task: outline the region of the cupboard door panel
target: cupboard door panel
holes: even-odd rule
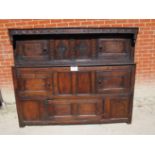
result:
[[[96,74],[96,80],[97,92],[100,93],[126,93],[130,92],[131,88],[131,80],[130,80],[132,76],[132,70],[131,72],[132,67],[127,70],[123,70],[122,71],[123,67],[119,67],[121,68],[117,70],[110,69],[108,70],[98,71]]]
[[[102,38],[98,40],[98,46],[99,50],[98,57],[100,59],[104,59],[108,60],[109,59],[113,59],[113,61],[122,60],[122,61],[127,60],[131,58],[132,52],[131,40],[129,39],[121,38],[123,39],[115,38]]]
[[[23,98],[24,97],[48,97],[50,92],[52,95],[52,90],[50,86],[50,79],[52,75],[53,74],[47,73],[49,72],[44,72],[44,70],[40,69],[40,71],[36,71],[32,69],[33,70],[29,69],[30,70],[17,69],[17,80],[18,90],[17,90],[19,97]]]
[[[29,62],[30,61],[32,62],[35,61],[33,62],[49,60],[49,52],[48,41],[46,40],[30,40],[32,41],[28,40],[29,41],[25,40],[27,41],[17,41],[16,46],[16,56],[15,54],[17,61],[25,61]]]

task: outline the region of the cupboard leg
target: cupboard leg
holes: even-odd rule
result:
[[[19,122],[19,127],[21,128],[25,127],[25,124],[21,122]]]

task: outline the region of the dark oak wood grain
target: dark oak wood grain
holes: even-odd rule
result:
[[[135,72],[134,53],[135,41],[137,33],[137,28],[130,28],[79,28],[65,29],[42,29],[20,30],[11,30],[10,34],[13,40],[15,65],[12,69],[16,99],[17,111],[18,112],[19,124],[22,127],[26,125],[72,124],[105,123],[122,122],[131,123],[133,102],[134,86]],[[71,67],[77,66],[77,70],[71,70]]]

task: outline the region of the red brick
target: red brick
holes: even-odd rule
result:
[[[41,20],[43,21],[38,21],[39,24],[50,24],[50,20]]]
[[[66,27],[81,27],[79,26],[86,27],[139,27],[139,33],[138,35],[135,53],[135,59],[137,63],[137,67],[136,82],[140,82],[141,81],[146,82],[150,82],[155,81],[155,53],[154,55],[155,47],[155,19],[113,19],[115,20],[107,19],[46,19],[7,19],[5,20],[0,20],[0,86],[8,86],[8,85],[12,86],[11,66],[14,64],[13,57],[13,51],[12,46],[10,43],[10,39],[8,35],[8,28],[33,28]]]
[[[77,27],[81,25],[81,23],[79,22],[72,22],[74,23],[69,23],[68,27],[69,26],[71,27],[74,26],[76,27],[77,25]]]
[[[127,21],[126,19],[120,19],[116,21],[116,23],[120,23],[124,24],[128,22]]]
[[[68,23],[59,23],[55,25],[58,27],[68,27]]]

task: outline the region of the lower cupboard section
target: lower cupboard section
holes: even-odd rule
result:
[[[128,96],[120,96],[116,95],[118,96],[112,96],[100,97],[80,99],[81,98],[75,98],[70,99],[68,98],[64,99],[34,100],[22,100],[17,102],[17,108],[21,109],[17,111],[19,116],[20,116],[19,121],[21,127],[27,125],[38,125],[59,124],[83,124],[100,123],[121,122],[125,122],[130,123],[131,121],[132,98],[132,95]]]

